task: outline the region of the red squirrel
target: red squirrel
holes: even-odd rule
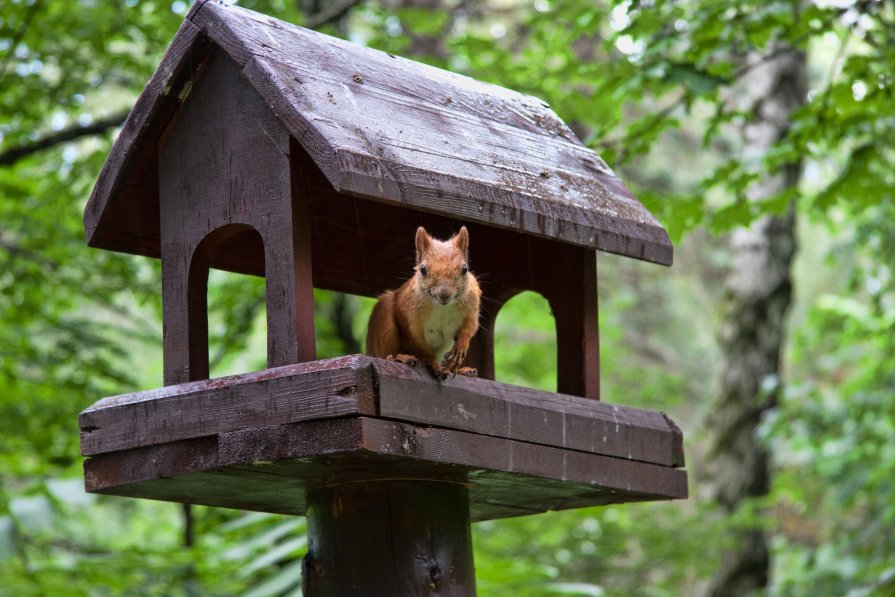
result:
[[[477,280],[468,267],[469,234],[465,226],[447,242],[434,239],[420,226],[416,233],[416,264],[413,275],[398,290],[390,290],[380,295],[370,317],[366,342],[366,353],[371,356],[390,359],[414,366],[423,363],[440,379],[456,374],[477,377],[477,370],[471,367],[462,367],[470,342],[478,327],[481,292]]]

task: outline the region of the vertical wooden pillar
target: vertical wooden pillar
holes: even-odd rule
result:
[[[273,367],[316,359],[316,349],[314,319],[314,301],[312,271],[311,189],[310,176],[314,166],[307,154],[294,139],[290,138],[289,144],[290,162],[291,216],[288,221],[283,223],[288,228],[282,232],[282,237],[290,242],[288,259],[270,253],[266,260],[282,279],[268,276],[268,306],[282,300],[282,311],[278,313],[268,307],[268,366]],[[282,263],[274,262],[274,258],[279,258]],[[285,344],[288,350],[281,350]]]
[[[303,594],[314,597],[383,596],[436,596],[468,597],[476,595],[467,488],[461,484],[415,480],[347,483],[310,491],[308,495],[308,552],[303,565]]]
[[[207,304],[208,281],[210,261],[201,244],[190,265],[188,276],[187,301],[188,336],[188,347],[189,381],[208,379],[210,373]]]
[[[208,378],[207,288],[208,264],[204,258],[189,260],[175,250],[162,252],[163,322],[164,384],[170,385]]]

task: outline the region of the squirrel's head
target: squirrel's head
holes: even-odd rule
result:
[[[457,234],[447,241],[440,241],[430,236],[422,226],[418,228],[416,234],[416,275],[417,283],[421,291],[434,301],[443,305],[449,305],[466,291],[469,273],[468,266],[468,251],[469,237],[467,229],[464,225]]]

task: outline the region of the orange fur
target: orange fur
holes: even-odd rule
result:
[[[396,290],[389,290],[381,295],[370,316],[366,345],[366,354],[377,357],[393,359],[413,365],[423,362],[439,377],[458,373],[475,376],[475,369],[462,367],[472,338],[477,330],[481,292],[475,277],[470,270],[464,274],[463,269],[468,263],[468,233],[465,226],[449,241],[440,241],[429,236],[423,227],[419,227],[416,234],[417,259],[414,275]]]

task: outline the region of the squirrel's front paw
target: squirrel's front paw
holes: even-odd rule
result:
[[[447,368],[440,364],[434,362],[429,366],[433,374],[436,379],[443,380],[447,378],[450,374],[450,372]]]
[[[452,350],[445,354],[444,361],[442,365],[446,369],[452,374],[456,374],[466,357],[467,351],[466,349],[460,348],[455,346]]]

